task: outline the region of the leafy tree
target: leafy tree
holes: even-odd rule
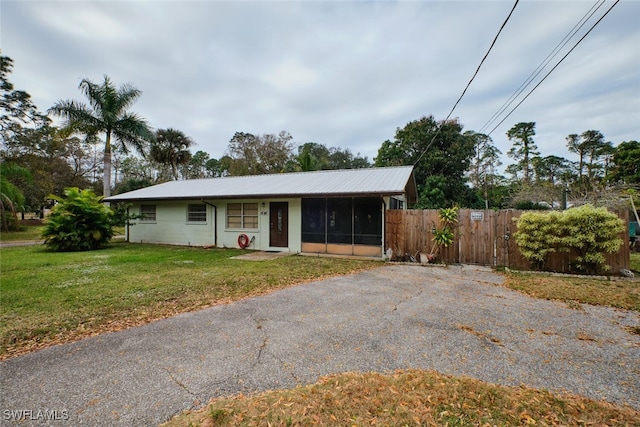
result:
[[[527,184],[523,182],[512,182],[510,186],[509,198],[506,207],[522,210],[547,210],[554,206],[554,201],[560,200],[561,194],[560,189],[552,189],[548,186],[537,184]]]
[[[539,157],[537,156],[532,159],[533,169],[537,183],[543,182],[547,183],[553,188],[558,182],[558,180],[562,181],[562,179],[567,177],[572,165],[567,159],[553,155],[543,157]]]
[[[194,154],[192,155],[188,163],[182,166],[182,170],[181,175],[186,179],[196,179],[205,178],[209,176],[208,171],[206,165],[211,159],[208,153],[199,150]]]
[[[15,228],[17,224],[17,218],[16,214],[17,210],[23,209],[23,206],[25,198],[19,188],[11,182],[14,178],[21,177],[31,181],[31,175],[28,170],[14,164],[8,163],[5,161],[0,161],[0,215],[2,219],[2,230],[7,231]]]
[[[601,132],[593,130],[589,130],[582,133],[582,138],[586,147],[586,154],[588,161],[586,164],[587,174],[589,181],[592,185],[596,179],[605,175],[607,162],[609,156],[613,151],[612,142],[605,142],[603,134]]]
[[[80,132],[89,136],[94,136],[104,134],[104,162],[103,193],[105,197],[109,197],[111,191],[112,146],[115,142],[126,155],[131,147],[142,153],[149,142],[153,140],[153,134],[146,121],[136,114],[128,111],[129,107],[140,97],[141,91],[129,84],[125,84],[117,88],[108,77],[104,75],[104,80],[100,85],[84,78],[78,87],[88,100],[89,105],[73,100],[60,100],[48,111],[66,119],[66,128],[74,132]]]
[[[72,186],[89,187],[92,161],[87,159],[91,155],[84,151],[88,147],[78,138],[72,137],[55,127],[45,125],[37,128],[24,129],[19,135],[15,135],[6,145],[7,149],[4,153],[5,159],[28,170],[33,179],[26,179],[22,177],[16,177],[14,183],[25,196],[25,210],[42,213],[43,209],[49,205],[47,198],[48,194],[62,195],[64,188]]]
[[[329,150],[328,163],[327,168],[332,170],[365,168],[372,167],[367,158],[368,157],[362,157],[359,152],[355,157],[349,149],[342,149],[338,147],[331,147]]]
[[[489,199],[489,189],[494,187],[497,179],[496,168],[503,164],[500,159],[501,151],[494,145],[492,140],[489,136],[471,131],[467,131],[464,135],[473,139],[475,155],[472,159],[469,171],[469,175],[471,183],[476,189],[482,191],[483,197],[485,201],[485,208],[488,209],[490,204]]]
[[[210,159],[205,165],[205,166],[210,177],[220,177],[227,176],[231,173],[229,171],[234,160],[228,155],[224,155],[219,159]]]
[[[515,125],[507,131],[507,137],[513,142],[513,146],[506,154],[517,162],[512,170],[523,171],[523,179],[525,183],[529,183],[532,169],[532,158],[538,155],[537,148],[532,138],[535,134],[535,122],[522,122]]]
[[[330,153],[328,148],[325,145],[312,142],[308,142],[298,147],[298,155],[296,159],[300,171],[312,171],[330,169],[329,164],[329,157]]]
[[[566,137],[567,143],[567,148],[569,152],[577,154],[579,158],[578,163],[578,177],[580,181],[583,175],[584,167],[584,163],[586,155],[587,149],[586,145],[582,142],[581,137],[577,134],[571,134]]]
[[[304,147],[299,154],[297,159],[300,170],[306,172],[311,171],[315,171],[320,169],[320,162],[317,157],[313,156],[308,148],[309,147]]]
[[[123,158],[120,162],[121,180],[122,181],[133,179],[143,179],[153,182],[155,181],[154,170],[150,162],[146,159],[134,155]]]
[[[410,122],[403,128],[397,128],[394,141],[387,140],[383,142],[374,161],[376,166],[388,166],[413,165],[419,193],[418,208],[439,208],[457,205],[464,206],[476,206],[482,203],[468,186],[465,174],[469,167],[474,154],[475,141],[467,135],[462,135],[462,127],[458,121],[446,121],[436,122],[432,115]]]
[[[532,158],[533,171],[535,175],[535,182],[528,187],[534,187],[538,196],[529,198],[530,202],[536,200],[539,202],[544,201],[552,208],[556,207],[556,202],[561,200],[563,191],[566,191],[566,185],[572,174],[572,164],[567,159],[553,155],[542,157],[536,156]]]
[[[188,164],[191,159],[192,155],[189,149],[194,143],[192,139],[188,137],[181,131],[170,128],[166,129],[159,129],[156,133],[156,138],[151,144],[149,153],[151,158],[159,163],[170,166],[174,181],[179,179],[178,166]]]
[[[255,175],[277,173],[284,172],[293,150],[291,135],[287,131],[282,131],[277,135],[271,134],[267,134],[256,136],[250,133],[236,132],[230,142],[227,151],[228,156],[231,160],[228,170],[230,175]]]
[[[45,240],[45,244],[54,251],[77,251],[94,250],[104,247],[114,235],[113,227],[116,223],[117,219],[112,209],[102,203],[102,197],[98,196],[91,190],[80,190],[75,187],[65,189],[64,193],[65,197],[51,196],[57,203],[53,208],[51,214],[46,221],[42,236]]]
[[[21,135],[24,129],[41,126],[49,123],[49,119],[44,115],[39,113],[29,94],[22,90],[16,90],[8,78],[13,68],[13,60],[6,56],[0,56],[0,136],[5,143],[15,137]]]
[[[307,171],[318,170],[355,169],[360,168],[368,168],[372,166],[367,157],[359,154],[354,155],[349,149],[343,149],[339,147],[332,147],[328,148],[322,144],[310,142],[298,147],[298,154],[295,158],[295,170]]]
[[[630,185],[640,185],[640,142],[633,140],[620,143],[615,149],[612,160],[612,167],[608,179],[613,182],[618,183],[618,182]]]
[[[154,182],[147,178],[129,178],[124,180],[116,185],[115,190],[115,194],[121,194],[126,192],[133,191],[139,189],[148,187],[154,185]]]

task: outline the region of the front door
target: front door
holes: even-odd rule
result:
[[[288,202],[270,202],[270,247],[288,247]]]

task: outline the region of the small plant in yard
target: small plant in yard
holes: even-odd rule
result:
[[[67,188],[64,192],[65,197],[49,196],[57,202],[45,224],[42,236],[45,240],[45,244],[54,251],[77,251],[94,250],[104,247],[114,235],[113,227],[117,224],[117,217],[112,209],[102,203],[102,197],[96,195],[90,190],[81,190],[77,188]]]
[[[454,207],[450,208],[441,208],[438,213],[442,228],[434,228],[433,233],[433,244],[430,252],[428,256],[429,261],[431,262],[436,259],[439,252],[442,247],[449,247],[454,242],[455,236],[453,229],[454,224],[457,223],[458,217],[458,207]]]

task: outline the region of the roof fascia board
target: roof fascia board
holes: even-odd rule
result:
[[[403,195],[406,193],[396,191],[394,192],[373,192],[351,193],[344,193],[294,194],[272,194],[217,196],[210,195],[177,197],[160,197],[138,198],[125,198],[114,200],[110,198],[105,200],[113,203],[124,202],[139,202],[162,201],[177,201],[200,200],[229,200],[252,199],[273,199],[296,198],[328,198],[367,197],[379,197]]]

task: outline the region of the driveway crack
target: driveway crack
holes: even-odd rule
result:
[[[393,306],[389,313],[393,313],[397,311],[401,305],[407,302],[420,296],[421,296],[424,291],[424,289],[423,288],[419,288],[416,292],[410,295],[408,295],[404,296],[393,303]]]
[[[263,338],[262,344],[260,346],[255,360],[253,364],[252,363],[252,367],[254,367],[259,363],[260,363],[265,347],[266,348],[268,341],[268,336],[265,331],[264,331],[261,323],[261,319],[258,319],[254,317],[252,317],[252,318],[256,324],[256,329],[261,331]]]
[[[299,379],[294,373],[290,365],[289,365],[276,355],[266,350],[267,345],[269,340],[267,333],[265,332],[261,323],[262,319],[258,319],[254,317],[252,318],[256,324],[256,328],[262,332],[263,336],[263,341],[261,345],[258,350],[258,353],[254,362],[252,368],[258,365],[261,361],[264,354],[268,354],[269,355],[279,362],[282,367],[287,371],[294,381],[298,384],[300,383]]]
[[[198,395],[190,390],[186,385],[177,378],[176,378],[171,370],[165,367],[162,368],[167,372],[167,373],[173,382],[176,384],[185,391],[191,395],[194,396],[198,397]]]

